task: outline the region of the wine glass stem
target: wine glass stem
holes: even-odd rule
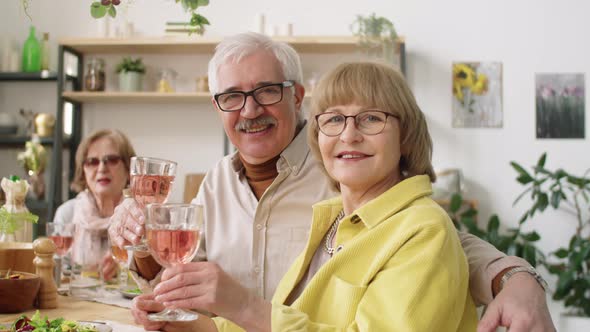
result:
[[[55,283],[58,288],[61,286],[61,281],[63,265],[63,257],[59,255],[54,255],[54,277]]]
[[[123,290],[127,289],[128,285],[128,269],[126,264],[120,263],[119,266],[119,288]]]

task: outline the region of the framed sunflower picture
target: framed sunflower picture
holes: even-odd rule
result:
[[[452,126],[458,128],[480,128],[484,127],[493,128],[501,128],[503,124],[502,95],[502,64],[499,62],[453,62],[452,79]]]

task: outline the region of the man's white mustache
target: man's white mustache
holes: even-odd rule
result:
[[[237,123],[234,128],[239,131],[240,130],[249,130],[253,127],[256,127],[268,125],[276,125],[277,121],[272,117],[268,116],[263,116],[265,117],[261,117],[254,119],[245,119]]]

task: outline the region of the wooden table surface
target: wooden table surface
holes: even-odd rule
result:
[[[54,319],[60,317],[70,320],[102,321],[109,320],[124,324],[134,325],[132,316],[129,309],[93,302],[86,301],[66,296],[58,296],[58,308],[52,309],[39,309],[42,316],[46,316],[50,319]],[[0,323],[13,323],[20,315],[25,314],[30,317],[34,314],[37,309],[33,309],[22,313],[10,314],[0,314]]]

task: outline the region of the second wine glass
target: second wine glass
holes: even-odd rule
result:
[[[135,201],[143,208],[145,214],[145,207],[151,203],[165,203],[170,195],[176,173],[177,163],[173,161],[149,157],[140,157],[136,156],[131,158],[130,167],[131,194]],[[125,249],[132,250],[148,251],[143,238],[140,244],[131,246],[126,246]]]
[[[60,275],[55,275],[57,287],[61,286],[61,274],[63,273],[64,261],[64,257],[68,252],[73,243],[74,224],[70,224],[47,222],[46,225],[46,235],[53,241],[56,246],[56,254],[59,258],[58,263],[58,274]]]

